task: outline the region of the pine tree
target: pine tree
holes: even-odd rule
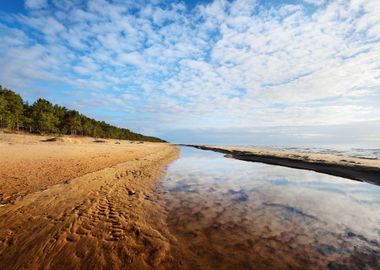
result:
[[[6,109],[7,105],[5,97],[2,95],[0,95],[0,128],[5,128],[6,126]],[[1,87],[0,90],[1,92]]]
[[[32,132],[33,130],[33,121],[32,117],[33,107],[28,104],[28,102],[27,101],[24,105],[23,111],[22,126],[25,131]]]
[[[32,111],[33,129],[38,132],[41,133],[52,133],[57,132],[59,131],[57,127],[59,123],[59,119],[55,116],[54,111],[53,105],[48,101],[43,99],[39,99],[33,104],[32,109]]]
[[[81,118],[79,112],[72,110],[69,111],[68,110],[64,117],[64,125],[69,133],[72,135],[76,135],[81,132],[82,127],[81,126]]]
[[[128,129],[115,127],[102,121],[97,121],[87,117],[74,110],[69,110],[66,108],[58,105],[54,105],[45,99],[38,99],[31,107],[27,102],[23,103],[21,96],[10,90],[3,88],[0,84],[0,128],[7,128],[17,130],[21,128],[26,131],[37,133],[52,133],[78,135],[83,135],[101,138],[108,138],[132,140],[142,140],[156,142],[163,142],[158,138],[146,136],[132,132]]]
[[[0,91],[0,95],[5,101],[5,109],[3,109],[2,115],[2,119],[4,122],[4,126],[2,127],[5,127],[18,130],[21,124],[22,117],[23,111],[23,102],[21,96],[17,94],[12,91],[5,88],[1,88]],[[2,101],[3,105],[1,106],[4,106],[4,101]]]

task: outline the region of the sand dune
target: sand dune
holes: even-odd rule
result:
[[[169,245],[175,241],[167,230],[163,210],[155,201],[154,189],[157,177],[162,173],[163,166],[176,157],[178,150],[167,144],[155,144],[151,143],[137,144],[124,141],[116,145],[114,141],[108,141],[102,144],[94,143],[89,139],[74,139],[76,143],[64,141],[41,142],[41,137],[27,136],[12,136],[11,140],[3,134],[0,145],[0,187],[3,198],[0,210],[0,269],[143,269],[160,268],[173,269],[178,267],[180,255],[173,257],[176,252],[175,245]]]

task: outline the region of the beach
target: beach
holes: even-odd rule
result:
[[[28,135],[0,134],[0,185],[1,189],[0,226],[0,265],[2,269],[38,269],[42,268],[59,269],[99,269],[104,268],[115,269],[128,267],[128,269],[175,268],[179,260],[172,257],[175,247],[168,244],[173,241],[166,227],[163,209],[155,202],[154,189],[167,164],[178,156],[178,150],[169,144],[111,140],[96,140],[92,138],[35,136]]]
[[[295,0],[289,1],[190,0],[168,1],[78,0],[2,0],[0,4],[1,44],[0,63],[0,270],[119,270],[308,270],[380,269],[380,0]]]
[[[7,269],[250,269],[303,269],[311,263],[318,269],[340,266],[378,266],[379,242],[377,228],[379,217],[375,205],[379,187],[325,174],[287,168],[316,163],[332,168],[351,165],[355,170],[371,167],[376,169],[378,161],[338,156],[263,149],[190,145],[193,147],[178,147],[172,144],[66,136],[59,137],[0,133],[0,268]],[[357,224],[356,220],[364,220],[368,216],[372,218],[363,225]],[[318,171],[319,166],[308,169]],[[260,162],[243,162],[239,160]]]

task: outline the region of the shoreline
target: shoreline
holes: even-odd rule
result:
[[[268,150],[249,147],[212,146],[187,144],[177,144],[180,146],[192,147],[203,150],[209,150],[222,153],[236,159],[245,161],[266,163],[266,164],[283,166],[298,169],[303,169],[345,178],[358,181],[372,183],[370,184],[380,185],[380,160],[370,160],[366,159],[340,156],[311,153],[300,153],[288,151],[276,150]]]

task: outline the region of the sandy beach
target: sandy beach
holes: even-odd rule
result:
[[[380,160],[374,159],[357,158],[325,154],[309,153],[300,153],[289,151],[265,149],[250,147],[220,146],[198,145],[184,145],[204,150],[209,150],[226,154],[227,156],[241,160],[256,162],[260,162],[268,164],[277,165],[300,169],[305,169],[337,176],[359,181],[362,181],[380,185]]]
[[[380,270],[380,0],[289,0],[285,1],[233,0],[124,1],[119,0],[0,0],[0,208],[0,270],[321,270]]]
[[[314,209],[296,208],[286,200],[268,204],[268,197],[276,187],[267,188],[257,194],[251,194],[248,183],[260,189],[257,178],[261,169],[247,167],[245,162],[233,164],[224,172],[231,159],[205,159],[198,155],[207,152],[201,151],[187,165],[185,157],[178,158],[180,150],[170,144],[63,136],[59,137],[8,134],[0,133],[0,269],[232,269],[249,269],[252,264],[262,269],[302,269],[312,261],[316,269],[322,269],[336,260],[352,265],[372,261],[376,264],[378,242],[347,229],[350,237],[359,237],[360,245],[368,250],[354,250],[352,244],[345,235],[327,231],[316,237],[307,228],[320,228],[317,218],[307,212]],[[378,161],[312,154],[305,154],[248,148],[201,146],[192,145],[197,148],[221,152],[237,159],[295,167],[307,164],[324,164],[333,168],[378,168]],[[333,243],[346,248],[347,252],[340,256],[321,254],[317,247]],[[223,175],[230,180],[246,170],[248,174],[247,190],[236,186],[242,179],[222,184]],[[204,174],[195,174],[198,170],[193,170],[196,165],[205,169]],[[270,174],[265,176],[263,183],[269,184]],[[334,237],[345,239],[342,243],[333,241]],[[235,166],[241,166],[241,170],[233,172]],[[202,186],[203,177],[208,185]],[[176,172],[174,164],[181,167]],[[274,200],[280,200],[277,192]],[[308,253],[307,261],[302,255]],[[306,229],[302,224],[309,222]]]
[[[166,228],[163,210],[155,201],[153,190],[165,166],[179,154],[175,147],[162,143],[146,143],[114,140],[96,141],[92,138],[61,137],[57,138],[27,135],[0,134],[0,191],[1,195],[0,220],[0,268],[5,269],[124,269],[177,268],[179,255],[174,260],[175,247],[168,244],[174,241]]]

